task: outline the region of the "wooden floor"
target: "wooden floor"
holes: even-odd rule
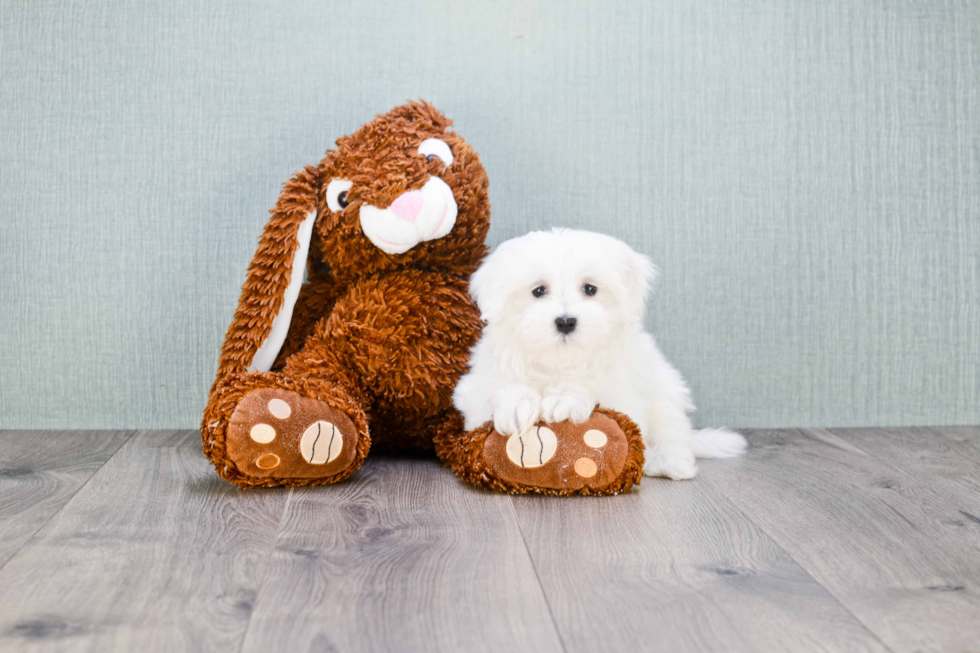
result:
[[[0,432],[0,651],[485,651],[503,652],[700,651],[980,651],[980,427],[942,428],[750,431],[751,450],[745,459],[703,462],[699,478],[684,483],[645,478],[642,487],[620,497],[558,499],[494,494],[466,487],[435,461],[373,459],[344,485],[311,489],[240,491],[217,478],[203,457],[197,432]]]

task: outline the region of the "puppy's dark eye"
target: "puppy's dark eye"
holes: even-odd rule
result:
[[[585,284],[583,287],[583,292],[588,296],[593,296],[597,293],[597,288],[593,285],[589,284]]]
[[[543,286],[538,286],[532,290],[532,295],[537,298],[539,298],[543,296],[547,293],[547,289]]]
[[[431,154],[426,157],[427,163],[431,163],[435,160],[440,160],[440,159],[436,154]]]
[[[349,204],[347,191],[342,191],[337,197],[337,202],[341,208],[346,208]]]

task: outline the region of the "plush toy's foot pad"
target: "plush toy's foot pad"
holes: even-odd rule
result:
[[[346,415],[324,403],[281,388],[262,388],[247,393],[238,404],[229,422],[226,443],[227,456],[244,474],[254,477],[277,479],[318,479],[338,475],[351,468],[357,457],[358,432],[353,423]]]
[[[623,489],[621,480],[627,463],[630,446],[627,436],[617,421],[602,413],[596,411],[585,423],[577,424],[567,421],[551,424],[539,424],[522,434],[507,437],[493,430],[484,441],[483,457],[490,472],[510,486],[511,491],[534,491],[539,488],[570,494],[587,488],[594,493],[614,493],[604,491],[614,484],[617,492]]]

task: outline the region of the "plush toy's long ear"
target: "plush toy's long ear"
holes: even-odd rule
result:
[[[231,372],[252,371],[268,371],[272,366],[286,338],[295,305],[303,280],[316,213],[317,173],[316,168],[308,167],[286,183],[270,219],[265,226],[258,248],[249,267],[237,310],[227,333],[219,359],[218,379]]]

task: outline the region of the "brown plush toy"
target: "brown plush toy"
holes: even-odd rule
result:
[[[402,105],[337,141],[337,146],[316,166],[308,166],[286,183],[249,268],[238,308],[220,353],[219,368],[201,424],[204,450],[222,477],[242,487],[325,484],[342,480],[355,471],[371,448],[393,451],[432,450],[435,431],[451,416],[450,397],[481,327],[478,311],[467,294],[467,279],[486,253],[485,238],[489,225],[488,180],[476,154],[438,110],[424,102]]]
[[[370,449],[400,453],[437,451],[463,480],[494,489],[516,492],[608,494],[620,492],[639,479],[643,447],[635,427],[625,416],[601,410],[592,416],[593,426],[565,424],[546,429],[548,461],[517,456],[489,426],[464,434],[460,417],[451,405],[451,395],[481,330],[479,311],[467,294],[467,281],[486,253],[485,239],[489,226],[488,180],[476,154],[460,136],[448,130],[452,122],[426,102],[401,105],[341,139],[318,165],[306,167],[287,182],[261,238],[219,357],[219,367],[202,420],[203,449],[223,478],[241,487],[329,484],[345,479],[359,467]],[[597,448],[576,444],[588,431],[594,445],[601,431],[608,442]],[[557,444],[548,434],[563,436]]]

